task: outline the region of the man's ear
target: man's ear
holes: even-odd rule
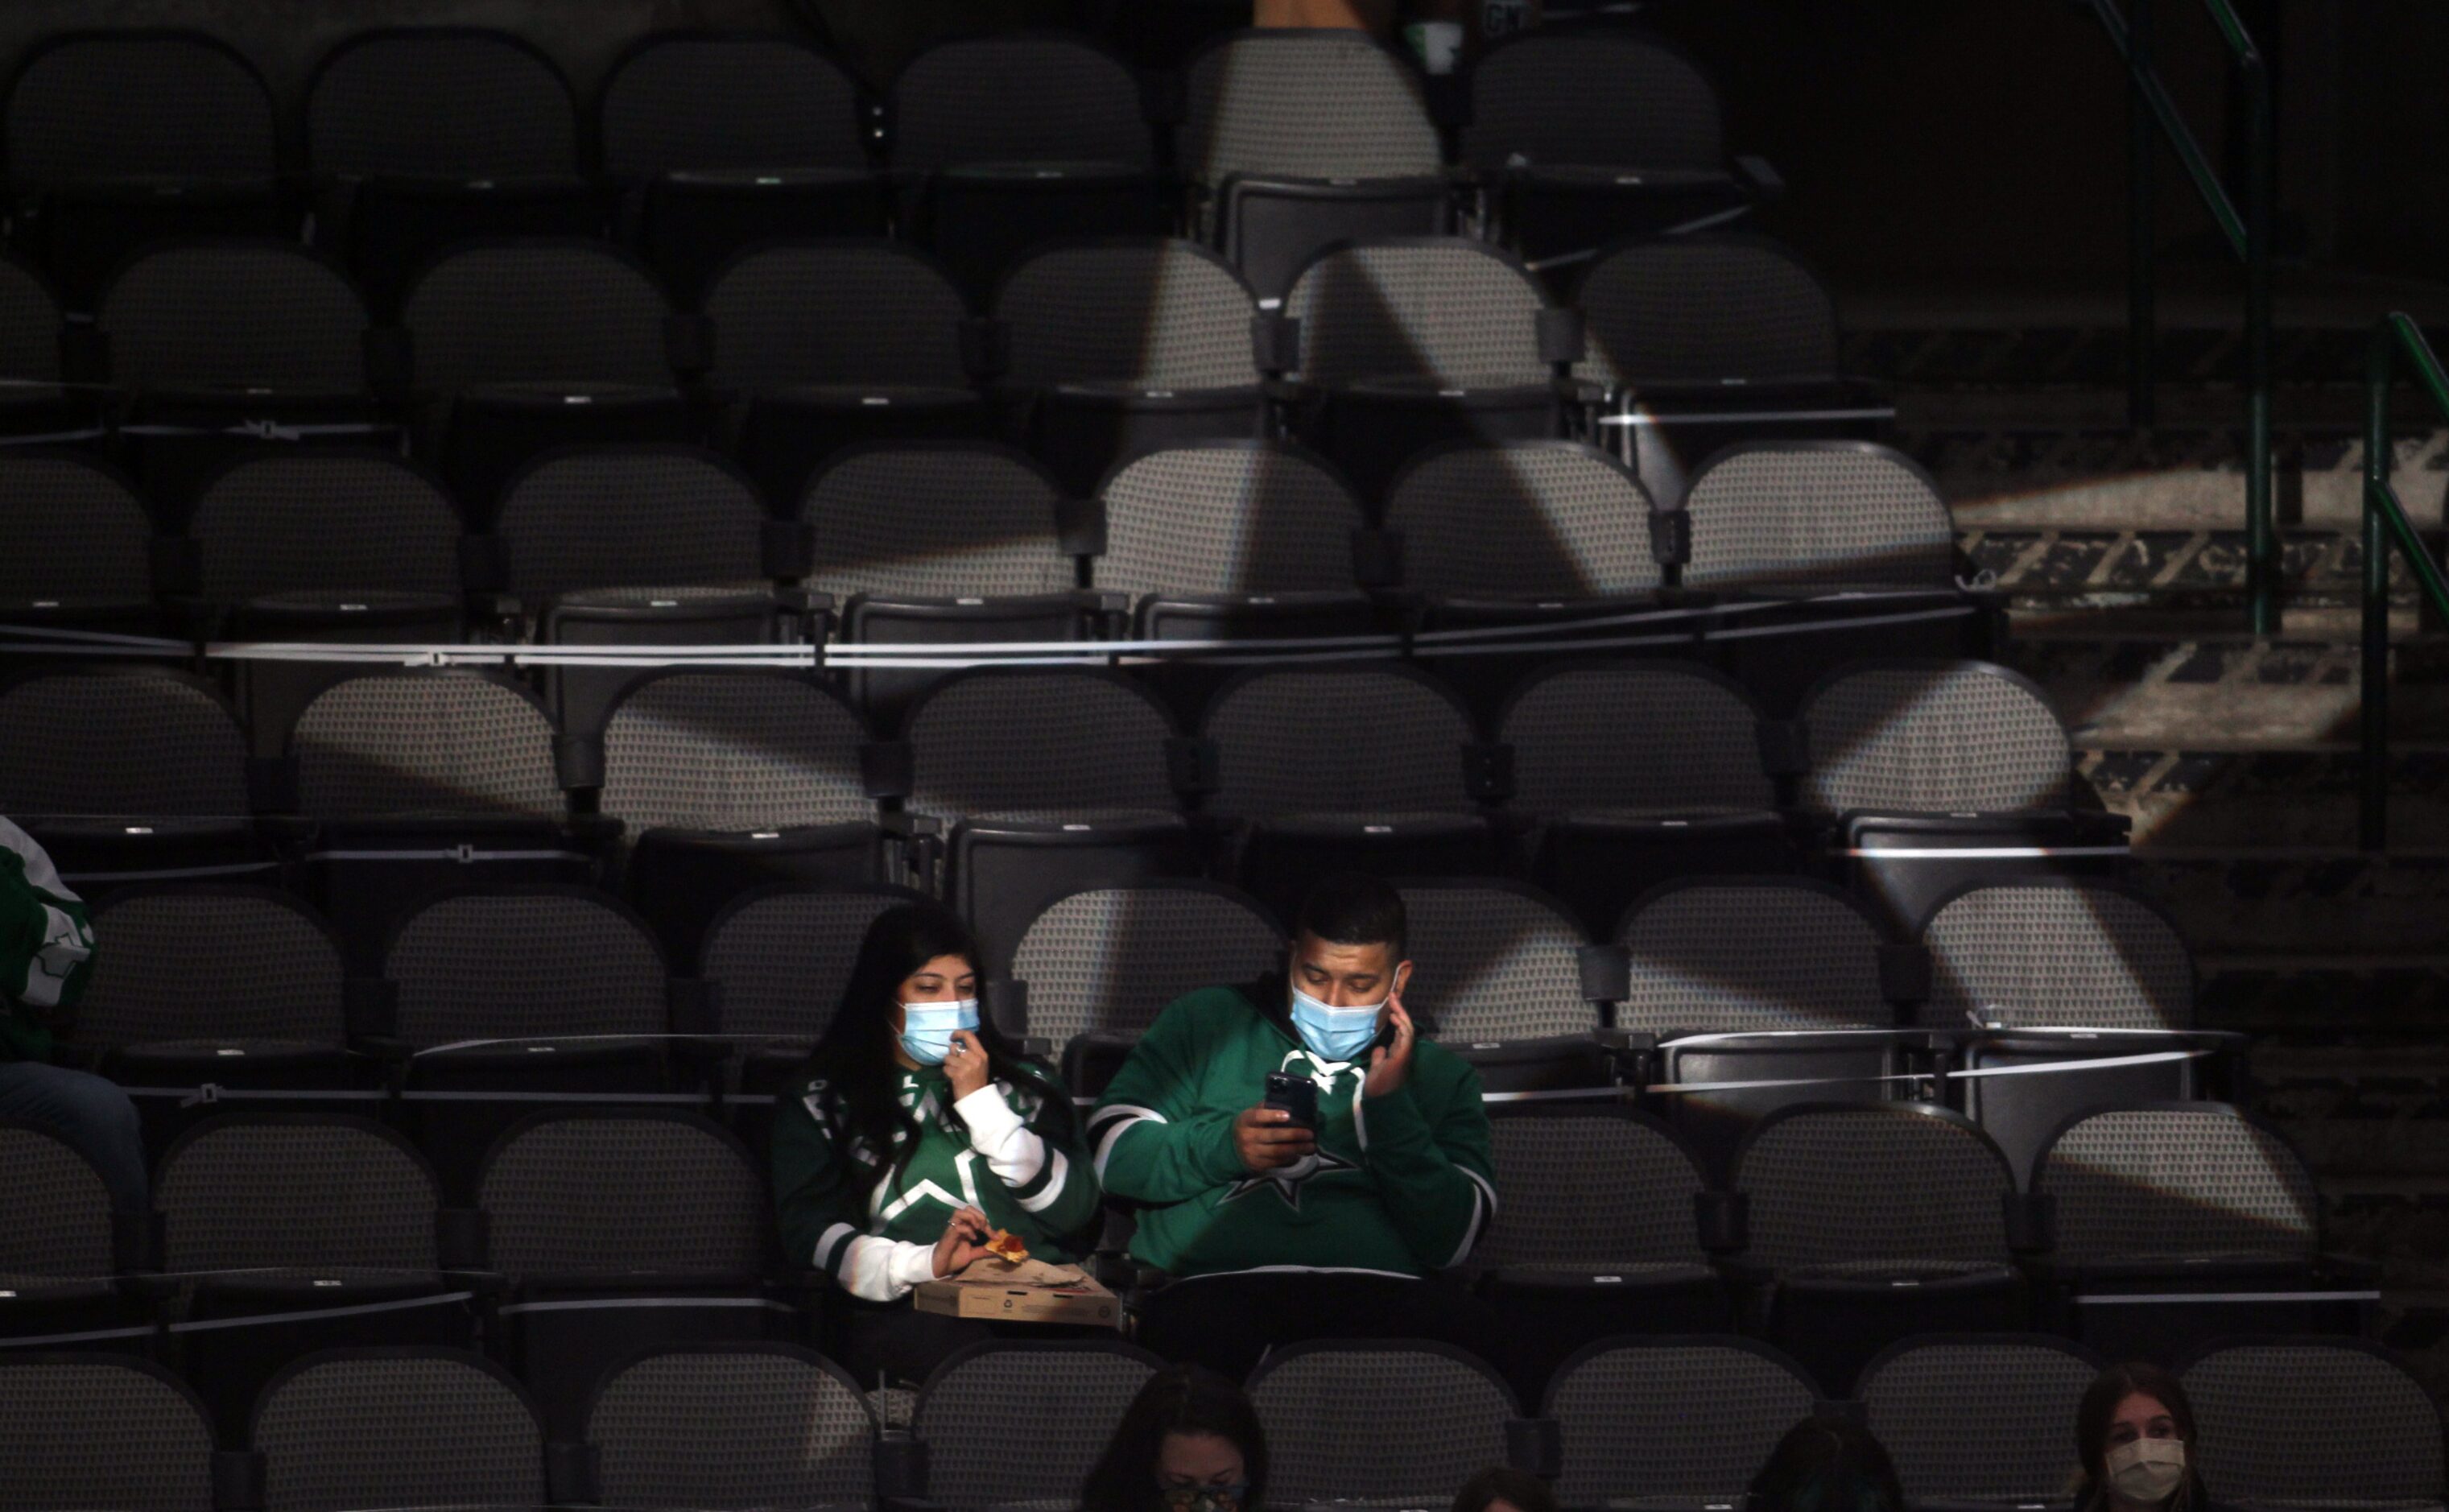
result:
[[[1392,993],[1398,998],[1407,990],[1414,965],[1410,960],[1399,961],[1394,974]]]

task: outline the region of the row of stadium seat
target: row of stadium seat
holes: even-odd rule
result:
[[[839,63],[785,36],[679,33],[645,37],[611,70],[590,132],[582,131],[569,85],[538,50],[509,34],[468,28],[367,31],[337,46],[306,87],[302,142],[284,142],[270,90],[242,57],[199,32],[67,32],[30,48],[10,89],[1,137],[13,190],[33,206],[15,233],[81,300],[128,247],[188,227],[316,235],[389,301],[432,250],[476,233],[627,231],[688,286],[742,242],[783,234],[876,233],[897,223],[953,256],[975,287],[1035,242],[1082,231],[1146,233],[1192,223],[1275,294],[1316,246],[1349,235],[1452,230],[1465,213],[1541,257],[1571,256],[1625,232],[1726,223],[1783,187],[1765,163],[1727,159],[1715,89],[1696,65],[1665,43],[1629,33],[1523,40],[1492,53],[1435,119],[1426,84],[1402,56],[1348,31],[1245,33],[1219,39],[1178,76],[1144,77],[1085,38],[1051,33],[968,38],[933,48],[905,68],[879,111]]]
[[[1747,434],[1876,434],[1887,409],[1880,391],[1839,375],[1834,303],[1820,279],[1784,247],[1752,237],[1706,236],[1629,242],[1593,263],[1566,306],[1553,303],[1518,262],[1484,243],[1460,238],[1377,238],[1325,248],[1281,300],[1263,301],[1212,251],[1157,238],[1061,241],[1031,256],[988,300],[971,301],[925,254],[883,241],[762,243],[725,264],[699,300],[677,309],[645,268],[609,245],[551,238],[465,242],[421,272],[396,314],[378,315],[341,273],[306,248],[268,239],[202,239],[162,244],[114,273],[89,323],[64,324],[59,305],[29,269],[0,264],[0,371],[18,383],[0,417],[19,444],[108,431],[164,506],[185,507],[218,462],[248,451],[409,435],[481,521],[522,462],[553,441],[720,438],[737,449],[772,503],[786,512],[829,452],[858,437],[1011,436],[1030,442],[1072,494],[1087,494],[1112,461],[1155,444],[1269,434],[1282,419],[1339,462],[1373,504],[1409,456],[1436,438],[1543,436],[1589,428],[1614,398],[1606,427],[1668,508],[1681,496],[1675,451],[1703,452]],[[47,386],[106,385],[109,403]]]
[[[2044,1325],[2119,1358],[2180,1359],[2207,1339],[2242,1331],[2361,1332],[2375,1298],[2369,1272],[2322,1255],[2322,1207],[2308,1169],[2283,1138],[2223,1103],[2166,1103],[2089,1112],[2069,1122],[2021,1192],[1996,1146],[1957,1115],[1924,1103],[1793,1105],[1760,1122],[1724,1186],[1704,1179],[1690,1150],[1661,1123],[1632,1111],[1502,1112],[1493,1120],[1498,1215],[1463,1270],[1504,1319],[1514,1379],[1544,1382],[1593,1336],[1745,1330],[1789,1351],[1835,1396],[1882,1347],[1915,1331],[1996,1332]],[[553,1405],[560,1423],[607,1361],[655,1341],[821,1335],[829,1305],[798,1258],[776,1253],[765,1182],[743,1143],[700,1114],[665,1107],[532,1108],[543,1076],[518,1088],[496,1067],[491,1091],[416,1087],[394,1115],[421,1137],[355,1116],[293,1113],[222,1114],[189,1127],[160,1160],[150,1220],[112,1216],[100,1177],[66,1146],[29,1129],[0,1127],[0,1168],[23,1195],[1,1250],[0,1348],[74,1346],[168,1351],[215,1400],[244,1402],[262,1379],[301,1351],[336,1343],[472,1343],[479,1330]],[[493,1132],[461,1193],[422,1154],[482,1122]],[[1115,1213],[1097,1265],[1128,1298],[1142,1281],[1119,1267],[1130,1222]]]
[[[39,673],[0,688],[0,807],[45,842],[72,883],[96,895],[127,881],[279,873],[267,838],[312,865],[322,904],[362,949],[416,893],[446,882],[599,880],[617,850],[626,887],[685,960],[722,901],[757,882],[910,880],[956,902],[999,961],[1043,905],[1080,887],[1147,875],[1228,875],[1282,910],[1322,864],[1359,865],[1391,875],[1482,875],[1527,867],[1598,932],[1654,882],[1698,872],[1787,870],[1813,863],[1853,882],[1901,928],[1917,929],[1939,896],[1967,881],[2043,870],[2108,871],[2124,856],[2124,821],[2077,807],[2069,738],[2038,689],[2010,671],[1977,663],[1878,663],[1831,676],[1790,722],[1769,722],[1722,676],[1668,662],[1564,666],[1525,686],[1489,740],[1453,691],[1397,664],[1254,668],[1222,684],[1190,737],[1142,687],[1106,668],[992,669],[955,674],[920,694],[894,741],[879,741],[845,701],[811,677],[772,670],[671,670],[620,690],[636,674],[598,669],[559,674],[614,680],[601,734],[554,725],[541,701],[508,678],[480,673],[242,663],[258,717],[254,746],[217,691],[189,674],[149,667]],[[267,723],[263,683],[278,677],[296,712]]]
[[[1126,1346],[990,1344],[949,1359],[918,1397],[910,1428],[883,1428],[855,1383],[822,1357],[781,1344],[651,1351],[607,1375],[566,1439],[547,1427],[516,1382],[484,1360],[443,1352],[319,1354],[274,1381],[222,1464],[199,1405],[176,1381],[134,1362],[60,1356],[0,1362],[0,1434],[33,1498],[8,1506],[127,1505],[179,1512],[373,1505],[604,1506],[626,1508],[874,1507],[886,1498],[974,1512],[1003,1505],[1070,1508],[1113,1423],[1160,1363]],[[1560,1504],[1700,1507],[1733,1503],[1789,1426],[1818,1409],[1855,1413],[1889,1451],[1912,1506],[2060,1508],[2073,1474],[2075,1406],[2101,1362],[2059,1340],[1930,1338],[1904,1341],[1880,1360],[1850,1403],[1825,1403],[1784,1359],[1748,1340],[1607,1340],[1587,1350],[1531,1423],[1487,1368],[1467,1357],[1395,1346],[1324,1344],[1284,1350],[1247,1384],[1269,1446],[1270,1505],[1444,1505],[1468,1475],[1509,1462],[1552,1474]],[[2342,1340],[2238,1339],[2189,1363],[2182,1379],[2200,1418],[2198,1450],[2208,1491],[2223,1504],[2278,1508],[2437,1505],[2443,1488],[2440,1416],[2419,1382],[2387,1351]]]

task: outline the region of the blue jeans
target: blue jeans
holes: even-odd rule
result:
[[[89,1074],[36,1062],[0,1060],[0,1118],[30,1124],[63,1140],[93,1165],[103,1178],[116,1211],[134,1213],[148,1211],[148,1185],[138,1115],[128,1096],[111,1082]]]

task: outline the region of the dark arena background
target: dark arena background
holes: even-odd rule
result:
[[[0,21],[0,1512],[2419,1512],[2442,1506],[2449,1355],[2449,6],[2393,0],[10,0]]]

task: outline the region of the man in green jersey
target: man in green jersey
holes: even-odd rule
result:
[[[18,825],[0,818],[0,1118],[33,1125],[71,1145],[94,1166],[121,1212],[143,1212],[148,1206],[147,1180],[136,1111],[121,1089],[98,1076],[48,1064],[54,1021],[73,1007],[85,987],[94,944],[84,901],[63,882],[46,851]]]
[[[1321,1336],[1426,1337],[1456,1344],[1495,1361],[1503,1351],[1492,1311],[1461,1288],[1434,1278],[1463,1262],[1496,1211],[1490,1131],[1476,1074],[1457,1056],[1418,1037],[1401,999],[1410,976],[1401,897],[1382,881],[1352,874],[1322,881],[1302,906],[1285,976],[1194,992],[1168,1006],[1132,1052],[1090,1118],[1090,1145],[1106,1192],[1140,1206],[1132,1255],[1170,1278],[1143,1307],[1140,1340],[1167,1358],[1194,1360],[1238,1380],[1272,1347]],[[1315,1123],[1266,1102],[1269,1075],[1293,1076],[1315,1090]]]

